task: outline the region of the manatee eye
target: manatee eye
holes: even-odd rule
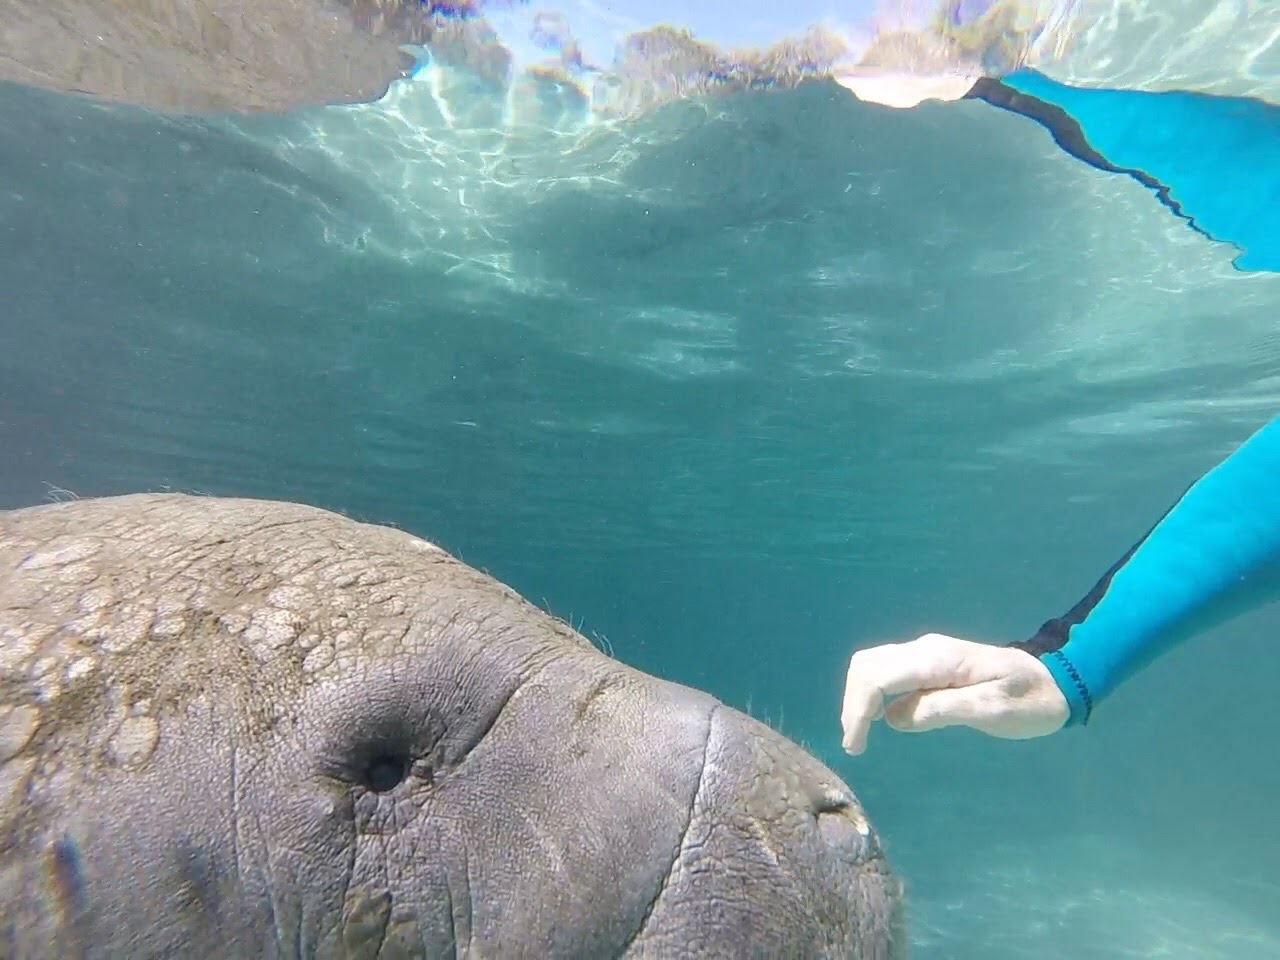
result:
[[[363,768],[361,778],[365,786],[370,790],[377,793],[390,791],[406,779],[410,770],[410,762],[408,756],[383,752],[373,756]]]

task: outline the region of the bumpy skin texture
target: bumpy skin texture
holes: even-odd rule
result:
[[[387,0],[11,0],[0,0],[0,80],[173,112],[280,112],[326,103],[364,102],[380,98],[409,61],[398,46],[417,39],[412,27],[419,4]]]
[[[6,957],[752,957],[901,958],[900,888],[854,795],[832,773],[790,741],[702,693],[653,678],[616,662],[505,587],[414,536],[292,503],[139,494],[0,512],[0,954]]]

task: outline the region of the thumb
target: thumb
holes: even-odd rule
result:
[[[1007,699],[998,693],[998,686],[993,683],[982,683],[970,686],[919,691],[902,696],[888,705],[885,711],[885,721],[893,728],[902,732],[925,732],[956,725],[966,725],[991,734],[1007,710]]]

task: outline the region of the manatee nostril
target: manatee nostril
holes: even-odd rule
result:
[[[835,790],[826,790],[812,797],[812,810],[820,836],[829,847],[836,850],[857,852],[858,856],[866,855],[874,846],[870,825],[858,806],[848,794]]]
[[[366,787],[374,792],[381,793],[390,791],[406,779],[410,769],[409,759],[401,755],[383,753],[375,756],[366,764],[362,772],[362,779]]]
[[[838,813],[847,810],[851,807],[851,801],[849,797],[834,791],[829,791],[823,793],[814,799],[814,813],[816,817],[825,814]]]

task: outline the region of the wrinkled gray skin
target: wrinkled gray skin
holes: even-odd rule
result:
[[[362,102],[379,99],[410,60],[399,50],[400,44],[420,41],[423,20],[417,0],[39,0],[0,0],[0,80],[173,112],[281,112],[326,103]]]
[[[0,955],[7,957],[635,957],[644,956],[901,958],[900,891],[856,798],[838,778],[795,744],[704,694],[626,668],[508,589],[414,536],[296,504],[169,495],[141,495],[47,505],[0,514]]]

